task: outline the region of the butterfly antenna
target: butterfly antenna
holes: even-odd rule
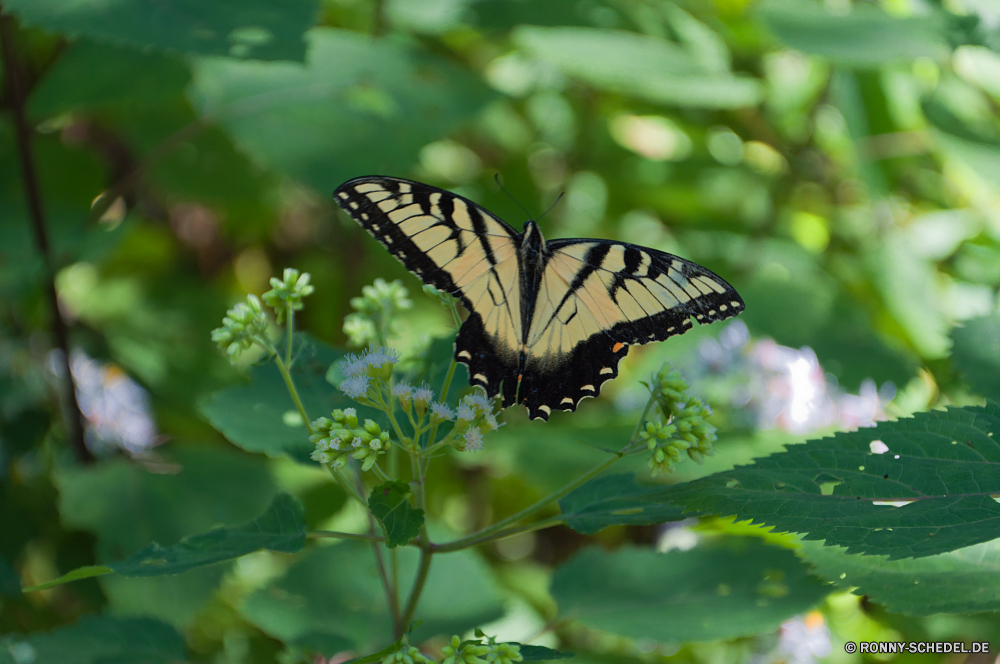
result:
[[[546,211],[546,212],[541,215],[537,221],[539,221],[556,207],[564,196],[565,192],[561,192],[554,203]]]
[[[494,174],[494,180],[502,191],[519,207],[524,211],[525,215],[530,219],[532,219],[532,215],[504,186],[501,181],[499,177],[499,173]]]

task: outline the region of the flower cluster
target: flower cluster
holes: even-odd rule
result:
[[[523,657],[517,644],[509,643],[496,643],[496,637],[487,637],[479,630],[475,633],[481,638],[488,638],[485,644],[480,640],[461,641],[457,635],[452,637],[449,645],[442,648],[443,659],[441,664],[512,664],[523,661]]]
[[[394,365],[399,361],[399,354],[395,349],[379,347],[372,347],[360,354],[350,354],[344,357],[338,364],[343,376],[339,389],[348,397],[366,405],[374,405],[373,400],[376,392],[375,383],[387,384],[393,370]]]
[[[353,347],[362,347],[398,333],[396,317],[396,312],[413,307],[408,291],[399,280],[389,282],[377,277],[371,286],[365,286],[362,290],[363,296],[350,299],[355,312],[345,317],[343,329]]]
[[[677,371],[665,365],[657,374],[655,382],[650,386],[656,406],[656,417],[645,422],[638,435],[652,453],[647,463],[653,476],[662,472],[669,473],[682,461],[684,454],[701,465],[705,457],[714,455],[714,442],[717,438],[715,428],[706,422],[713,412],[701,399],[687,395],[689,387]]]
[[[456,410],[456,432],[462,435],[465,451],[478,451],[483,449],[483,430],[496,431],[501,425],[497,423],[492,402],[480,391],[463,397]]]
[[[427,664],[432,661],[421,653],[418,648],[410,645],[405,635],[400,642],[399,648],[389,654],[381,660],[381,664]]]
[[[271,278],[270,282],[272,289],[263,294],[262,298],[266,304],[274,310],[278,324],[282,324],[286,316],[303,308],[302,299],[315,291],[314,287],[309,284],[310,278],[309,273],[302,273],[292,268],[286,268],[283,273],[283,279]]]
[[[228,311],[222,322],[223,326],[212,331],[211,338],[227,355],[231,362],[235,362],[243,351],[251,347],[254,343],[262,340],[266,342],[266,334],[268,323],[267,317],[262,308],[260,300],[255,295],[247,295],[247,303],[240,303]]]
[[[362,471],[370,470],[376,463],[378,459],[391,445],[389,432],[385,431],[373,420],[366,419],[360,427],[355,409],[333,410],[332,419],[320,418],[312,423],[312,433],[310,440],[316,445],[311,457],[314,461],[339,469],[346,465],[348,458],[353,458],[362,462]]]

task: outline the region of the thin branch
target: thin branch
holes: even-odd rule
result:
[[[306,537],[317,539],[323,538],[342,539],[352,539],[376,542],[380,543],[385,541],[383,537],[366,534],[349,533],[336,531],[311,531],[306,533]]]
[[[65,381],[65,393],[69,411],[68,434],[71,443],[81,463],[92,463],[95,459],[85,443],[84,428],[84,419],[77,400],[75,383],[72,374],[67,325],[59,309],[51,251],[34,161],[31,149],[31,131],[26,122],[24,112],[25,92],[22,87],[22,74],[13,42],[13,17],[3,14],[0,18],[0,39],[10,102],[17,138],[18,151],[28,209],[34,233],[36,247],[42,258],[46,293],[52,318],[52,332],[56,346],[62,350]]]

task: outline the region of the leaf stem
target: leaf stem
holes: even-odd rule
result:
[[[397,638],[402,635],[401,626],[408,626],[413,619],[419,599],[421,595],[429,573],[431,563],[434,553],[430,548],[430,544],[425,539],[422,543],[418,572],[416,577],[400,622],[396,629]]]
[[[307,538],[321,539],[322,538],[348,539],[363,540],[381,543],[385,541],[384,537],[367,534],[350,533],[334,531],[311,531],[305,534]]]
[[[291,376],[288,368],[274,348],[268,343],[267,347],[275,354],[275,363],[285,383],[287,389],[299,414],[302,419],[307,431],[311,433],[311,421],[308,416],[303,405]]]
[[[480,537],[465,544],[463,548],[468,547],[475,546],[517,535],[547,528],[562,523],[566,522],[566,517],[560,514],[555,516],[549,517],[536,522],[503,530],[497,533]],[[439,545],[430,545],[431,550],[437,553],[443,553],[456,550],[450,547],[453,543]]]

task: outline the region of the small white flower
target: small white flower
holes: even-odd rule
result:
[[[475,410],[463,401],[464,402],[460,404],[457,410],[457,416],[459,420],[470,422],[477,418],[477,414]]]
[[[496,431],[502,425],[498,423],[495,416],[492,412],[488,412],[483,419],[484,422],[488,428],[492,431]]]
[[[348,378],[343,381],[340,386],[341,391],[350,398],[355,399],[363,397],[368,392],[370,380],[367,376],[361,375],[357,375]]]
[[[476,392],[465,397],[462,399],[471,407],[477,410],[481,414],[492,413],[492,406],[490,400],[479,392]]]
[[[374,438],[369,444],[370,449],[377,452],[382,450],[382,442],[379,438]]]
[[[452,421],[455,417],[454,411],[445,404],[434,402],[431,406],[432,417],[435,417],[439,419]]]
[[[366,374],[367,366],[363,356],[352,354],[347,354],[340,362],[341,369],[345,377],[352,377]]]
[[[378,369],[387,363],[394,364],[399,361],[399,353],[393,348],[373,347],[368,350],[364,356],[367,366]]]
[[[402,400],[409,399],[413,394],[415,388],[405,381],[401,381],[392,386],[391,391],[392,395]]]
[[[425,383],[415,390],[413,396],[413,400],[419,404],[426,405],[433,399],[434,393],[429,384]]]
[[[360,448],[363,444],[363,440],[359,437],[355,437],[352,442],[352,446],[356,449]]]
[[[356,418],[356,409],[352,408],[347,408],[342,410],[346,419]]]
[[[310,456],[311,459],[320,463],[326,463],[330,460],[330,456],[328,452],[317,449]]]
[[[468,428],[463,436],[466,442],[465,451],[479,451],[483,449],[483,435],[481,430],[477,427],[473,426]]]

